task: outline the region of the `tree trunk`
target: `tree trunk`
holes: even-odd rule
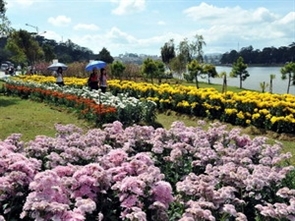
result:
[[[222,93],[225,93],[227,90],[227,79],[225,74],[223,77]]]
[[[289,74],[288,85],[287,90],[287,94],[289,94],[290,87],[291,83],[291,74]]]
[[[198,78],[197,74],[195,78],[196,84],[196,88],[199,89]]]
[[[240,74],[240,89],[242,89],[242,76]]]

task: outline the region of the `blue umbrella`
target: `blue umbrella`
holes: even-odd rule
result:
[[[58,71],[56,70],[60,67],[64,70],[66,70],[68,68],[67,65],[63,64],[64,63],[56,62],[58,63],[54,63],[47,67],[47,69],[53,71]]]
[[[92,61],[86,65],[85,70],[88,71],[92,71],[94,67],[95,68],[96,67],[98,69],[105,68],[107,64],[106,62],[98,60],[94,60],[96,61]]]

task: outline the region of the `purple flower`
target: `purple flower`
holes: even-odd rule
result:
[[[163,181],[158,181],[152,188],[152,194],[155,201],[158,201],[164,204],[166,208],[167,210],[168,208],[170,203],[173,202],[174,198],[172,194],[172,189],[171,185],[167,182]]]
[[[96,208],[96,205],[94,201],[88,198],[89,199],[82,199],[81,197],[77,197],[79,198],[76,198],[76,204],[75,202],[76,209],[74,209],[74,211],[78,211],[82,213],[82,214],[89,213],[93,212]]]
[[[120,198],[121,202],[121,206],[124,208],[131,208],[135,206],[140,205],[140,202],[137,195],[134,195],[122,194]]]
[[[107,159],[110,160],[108,161],[114,164],[114,166],[118,166],[120,165],[127,159],[128,155],[123,149],[113,149],[115,150],[111,150],[107,155]]]
[[[226,213],[230,214],[232,216],[236,216],[237,214],[237,212],[234,205],[230,204],[224,204],[222,210]]]
[[[130,220],[143,221],[147,221],[146,215],[147,214],[140,209],[142,208],[136,207],[132,207],[130,212],[126,214],[122,214],[122,218],[125,218]]]

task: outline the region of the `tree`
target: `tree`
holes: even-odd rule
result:
[[[212,83],[210,81],[210,78],[213,78],[217,76],[218,74],[216,70],[216,67],[214,65],[210,64],[204,64],[202,68],[203,72],[203,73],[207,75],[208,83],[208,84]]]
[[[123,73],[126,67],[125,66],[122,62],[118,61],[114,61],[116,62],[112,63],[111,67],[112,75],[120,79],[121,82],[123,75]]]
[[[101,51],[99,53],[97,57],[97,60],[101,60],[109,64],[111,64],[114,60],[115,59],[111,56],[109,51],[104,47],[103,47]]]
[[[207,45],[206,44],[204,40],[202,35],[197,35],[196,33],[195,37],[195,41],[194,42],[190,44],[190,48],[192,57],[196,57],[196,59],[198,62],[202,63],[204,62],[203,53],[204,55],[203,50],[203,46]]]
[[[163,62],[168,66],[170,62],[173,58],[175,58],[176,54],[175,56],[174,40],[172,38],[170,41],[165,43],[163,47],[161,49],[161,57]]]
[[[269,88],[269,92],[272,93],[273,91],[273,78],[274,80],[276,75],[274,74],[270,74],[270,82],[269,86],[270,84]]]
[[[198,87],[199,89],[198,79],[198,75],[200,75],[201,74],[203,70],[201,64],[196,60],[192,60],[188,65],[188,69],[190,77],[193,79],[195,79],[197,89]]]
[[[10,25],[10,21],[8,19],[5,14],[6,12],[6,6],[5,8],[6,2],[4,0],[0,0],[0,37],[8,36],[11,31]]]
[[[262,82],[260,82],[260,87],[262,91],[262,93],[264,93],[266,89],[269,85],[264,81]]]
[[[44,58],[46,62],[50,62],[51,61],[55,58],[56,58],[56,55],[55,55],[53,47],[48,44],[46,44],[42,46],[42,48],[44,52]]]
[[[220,77],[224,78],[223,79],[222,89],[222,93],[226,93],[227,91],[227,73],[224,71],[220,73]]]
[[[282,78],[284,80],[288,78],[287,95],[289,92],[289,91],[291,84],[295,85],[295,62],[290,62],[286,64],[281,68]]]
[[[144,60],[142,68],[142,72],[148,77],[151,78],[152,83],[153,83],[153,79],[156,77],[157,77],[158,72],[158,68],[156,62],[150,58],[148,58]]]
[[[41,47],[40,47],[38,43],[30,33],[24,30],[20,30],[18,31],[14,31],[10,34],[6,44],[5,49],[11,51],[12,55],[11,60],[17,63],[26,63],[33,64],[37,61],[41,61],[44,57],[44,53]]]
[[[237,60],[237,61],[233,63],[231,74],[232,77],[239,77],[240,81],[240,90],[242,87],[242,81],[244,81],[250,76],[247,70],[246,71],[247,67],[247,64],[245,64],[243,58],[240,56]]]
[[[171,66],[172,71],[176,72],[178,76],[181,76],[182,73],[185,72],[186,68],[186,65],[184,57],[182,54],[178,54],[180,55],[177,55],[177,57],[173,58],[170,63],[170,68]]]
[[[185,64],[189,63],[192,59],[192,57],[189,43],[187,38],[184,39],[184,40],[179,43],[178,50],[179,54],[182,55],[183,61]]]
[[[159,83],[161,83],[163,76],[164,78],[165,72],[165,67],[164,63],[158,60],[155,61],[157,68],[157,72],[156,77],[158,77]]]
[[[257,59],[253,56],[253,48],[251,45],[248,47],[243,47],[240,51],[239,53],[242,58],[243,56],[244,61],[249,64],[253,63],[254,62],[252,61]]]
[[[130,80],[130,79],[134,78],[135,81],[137,77],[141,77],[141,75],[140,66],[136,64],[128,63],[127,62],[126,67],[124,71],[124,76],[126,76],[126,78]]]

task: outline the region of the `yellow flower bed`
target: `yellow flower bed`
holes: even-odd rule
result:
[[[123,81],[115,80],[108,80],[109,89],[114,93],[127,93],[131,96],[139,98],[145,98],[153,101],[158,104],[159,109],[171,109],[183,113],[199,116],[208,117],[212,119],[217,119],[234,124],[243,125],[252,124],[256,126],[273,130],[280,132],[295,132],[295,96],[288,94],[277,94],[263,93],[252,91],[244,91],[237,93],[232,92],[222,93],[213,88],[197,88],[193,86],[162,84],[154,84],[143,82],[136,82],[124,80]],[[55,82],[55,78],[36,75],[20,76],[21,80],[30,81],[35,81],[40,83],[49,82]],[[85,86],[87,79],[70,77],[64,77],[65,85]]]

